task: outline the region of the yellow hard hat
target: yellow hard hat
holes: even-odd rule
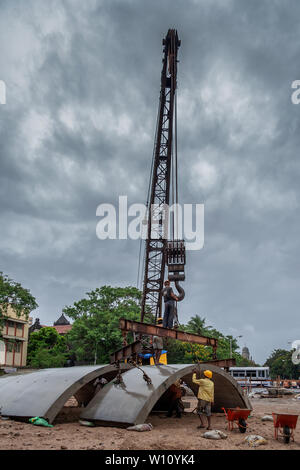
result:
[[[204,373],[205,376],[209,378],[212,378],[212,374],[213,375],[211,371],[209,370],[205,370]]]

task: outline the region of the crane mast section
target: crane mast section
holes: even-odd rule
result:
[[[161,76],[161,85],[159,109],[159,116],[155,141],[154,160],[151,184],[151,194],[148,204],[148,226],[145,251],[145,264],[141,316],[141,320],[143,323],[146,311],[150,311],[155,318],[161,315],[161,293],[163,286],[165,267],[165,253],[168,234],[168,209],[169,204],[173,138],[174,104],[175,96],[177,85],[177,54],[180,43],[176,30],[169,30],[167,35],[163,42],[164,47],[163,66]]]

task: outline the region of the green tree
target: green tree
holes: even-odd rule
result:
[[[183,342],[176,340],[172,339],[168,339],[168,343],[166,347],[167,353],[168,363],[173,364],[181,363],[182,364],[189,364],[194,362],[201,361],[209,360],[211,357],[211,353],[206,346],[197,344],[193,344],[188,342]]]
[[[244,367],[259,366],[259,365],[255,363],[256,362],[249,359],[245,358],[239,354],[237,354],[235,355],[236,361],[236,366],[240,367]]]
[[[51,327],[45,327],[36,332],[32,333],[29,338],[28,349],[27,364],[35,368],[40,368],[63,367],[68,356],[68,346],[65,337],[59,335],[55,329]]]
[[[164,343],[165,345],[164,349],[167,350],[167,360],[169,364],[176,364],[185,363],[184,360],[185,354],[185,350],[181,341],[173,340],[175,339],[167,338],[169,339],[164,339]]]
[[[269,358],[266,361],[264,365],[270,367],[270,375],[273,380],[278,376],[284,379],[298,379],[300,374],[300,369],[299,365],[295,365],[292,361],[292,357],[293,351],[289,351],[281,349],[274,349]]]
[[[212,326],[207,326],[206,323],[206,318],[202,318],[198,315],[196,315],[191,317],[185,328],[186,331],[200,335],[202,335],[206,336],[209,332],[211,330]]]
[[[210,359],[211,358],[211,354],[209,350],[206,346],[197,344],[193,344],[186,342],[183,343],[183,348],[185,352],[184,355],[184,363],[190,364],[190,363],[194,362],[203,361],[202,362]]]
[[[232,356],[236,361],[236,366],[254,366],[255,363],[242,357],[238,351],[239,347],[237,341],[237,339],[230,335],[226,336],[222,333],[216,329],[211,326],[206,325],[206,319],[199,316],[200,315],[196,315],[192,317],[184,328],[184,331],[210,337],[218,339],[217,359],[225,359],[230,357],[230,351],[232,351]],[[206,349],[206,353],[210,356],[205,359],[212,359],[213,355],[213,351],[211,347]]]
[[[37,308],[38,306],[35,299],[32,295],[29,290],[22,287],[20,283],[15,282],[2,272],[0,272],[0,339],[2,336],[2,330],[5,320],[8,315],[8,311],[9,307],[14,310],[17,316],[25,315],[27,319],[30,313],[30,312]]]
[[[133,287],[120,288],[120,287],[104,286],[87,293],[87,297],[63,309],[63,313],[74,320],[71,331],[67,334],[67,340],[76,354],[77,360],[82,361],[90,362],[105,363],[109,362],[109,357],[112,352],[122,347],[123,343],[123,339],[119,326],[119,319],[123,317],[137,321],[140,319],[141,299],[141,292],[137,289]],[[147,316],[144,321],[147,322]]]

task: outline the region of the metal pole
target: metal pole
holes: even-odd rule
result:
[[[94,361],[94,365],[96,365],[97,357],[97,342],[95,345],[95,352]]]

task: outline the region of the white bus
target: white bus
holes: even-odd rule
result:
[[[259,386],[271,386],[272,382],[269,376],[269,367],[230,367],[229,372],[234,379],[242,386],[250,386],[254,387]]]

